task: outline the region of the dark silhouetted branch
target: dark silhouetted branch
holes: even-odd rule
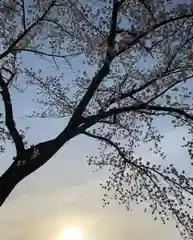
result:
[[[147,10],[151,16],[154,21],[156,22],[156,20],[151,10],[151,7],[144,1],[146,0],[138,0]]]
[[[193,188],[191,188],[192,190],[191,190],[186,187],[184,187],[177,182],[175,181],[171,178],[165,175],[161,172],[157,170],[156,169],[146,165],[140,165],[135,162],[128,159],[125,152],[115,143],[111,140],[105,137],[93,134],[86,131],[82,133],[87,136],[101,141],[106,142],[109,146],[114,147],[123,160],[124,163],[127,163],[132,166],[140,170],[141,170],[147,174],[148,172],[152,172],[158,175],[164,180],[167,182],[170,182],[193,196]]]
[[[82,11],[76,7],[74,3],[72,1],[68,0],[68,1],[74,8],[81,16],[81,19],[82,17],[85,21],[86,22],[94,29],[104,37],[107,37],[103,32],[92,23],[86,18],[84,13],[82,13]]]
[[[11,100],[10,95],[8,89],[8,83],[5,82],[1,73],[0,71],[0,84],[2,91],[1,89],[1,94],[3,99],[5,111],[5,119],[6,125],[11,135],[15,145],[16,146],[17,154],[21,154],[24,150],[24,144],[21,136],[17,130],[15,124],[13,117],[13,113]]]
[[[100,113],[92,116],[86,117],[84,119],[84,123],[81,127],[80,125],[80,131],[83,131],[97,123],[99,121],[111,116],[121,114],[119,113],[124,113],[133,111],[144,110],[150,110],[160,112],[166,112],[170,114],[176,114],[181,116],[189,120],[193,121],[193,116],[182,109],[171,107],[162,106],[158,105],[149,105],[145,103],[140,103],[142,104],[136,104],[131,106],[119,108],[115,108],[108,110],[110,111],[102,112]]]
[[[25,0],[20,1],[23,3],[21,4],[22,6],[21,5],[23,14],[22,17],[22,21],[24,29],[25,32],[27,28],[26,27],[26,23],[25,10]]]
[[[189,18],[193,17],[193,14],[188,14],[186,15],[179,16],[177,17],[173,17],[169,19],[168,19],[156,24],[152,27],[151,27],[145,31],[139,34],[138,37],[137,37],[129,44],[127,49],[131,47],[135,44],[138,43],[139,40],[147,35],[151,32],[169,23],[177,21],[185,18]],[[119,51],[116,54],[116,56],[118,56],[126,51],[124,50],[126,49],[123,49]]]
[[[82,53],[80,52],[72,54],[64,55],[63,55],[48,53],[33,49],[21,49],[21,48],[17,50],[14,49],[15,53],[17,51],[30,52],[35,54],[42,55],[50,57],[62,58],[65,59],[69,57],[77,56]]]
[[[2,59],[7,56],[7,55],[13,51],[16,46],[30,31],[31,30],[37,25],[38,25],[40,21],[41,22],[51,9],[54,5],[54,4],[56,1],[57,0],[53,0],[52,2],[42,16],[39,18],[31,25],[21,34],[18,37],[8,48],[7,50],[3,52],[0,56],[0,59]]]
[[[116,31],[117,19],[118,11],[121,5],[121,2],[114,0],[113,3],[113,7],[112,14],[110,31],[108,39],[108,44],[105,62],[103,66],[97,73],[93,79],[86,92],[82,99],[78,105],[71,119],[69,124],[74,124],[77,126],[80,124],[76,121],[78,121],[85,110],[88,104],[98,88],[100,84],[107,75],[108,74],[110,69],[110,65],[114,57],[113,54],[115,43]]]
[[[0,206],[1,206],[15,187],[21,180],[32,173],[46,163],[63,145],[77,134],[76,132],[71,131],[70,132],[68,128],[64,128],[66,129],[54,139],[44,142],[40,143],[25,150],[20,157],[15,160],[11,165],[3,174],[0,178]]]

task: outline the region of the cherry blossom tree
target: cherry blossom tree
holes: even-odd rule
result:
[[[4,112],[1,113],[0,134],[2,142],[1,151],[4,151],[3,141],[12,140],[17,150],[13,162],[0,178],[0,204],[1,206],[19,182],[45,164],[67,142],[79,135],[83,135],[101,144],[97,156],[88,156],[88,163],[94,165],[100,169],[104,167],[108,168],[110,172],[109,180],[101,186],[105,189],[104,200],[104,205],[108,204],[111,198],[116,199],[130,211],[132,202],[145,204],[144,211],[151,211],[155,220],[160,219],[164,224],[171,219],[176,220],[176,225],[183,238],[193,239],[193,222],[191,212],[193,196],[193,188],[192,177],[183,169],[178,169],[167,156],[166,151],[163,147],[164,135],[159,129],[156,120],[170,124],[171,131],[184,130],[182,147],[188,150],[190,168],[193,157],[193,105],[192,97],[193,91],[192,79],[193,41],[193,6],[190,0],[184,3],[166,0],[147,1],[143,0],[98,0],[90,2],[86,0],[49,0],[41,1],[37,0],[29,1],[21,0],[15,1],[3,0],[0,7],[0,37],[1,45],[0,62],[1,66],[0,77],[0,85]],[[36,108],[31,117],[37,116],[43,118],[51,117],[68,118],[68,123],[56,138],[30,146],[27,143],[27,135],[24,130],[19,130],[14,120],[14,113],[10,93],[11,88],[17,88],[17,82],[27,76],[26,84],[37,87],[36,102],[44,108]],[[22,63],[23,53],[32,54],[39,58],[51,59],[59,72],[54,76],[47,76],[39,69],[25,67]],[[83,69],[77,71],[76,77],[69,82],[63,69],[66,63],[72,68],[72,60],[78,58],[83,63]],[[136,152],[141,145],[145,146],[152,155],[159,157],[159,163],[154,163]],[[89,72],[87,67],[92,67],[95,72],[92,76]]]

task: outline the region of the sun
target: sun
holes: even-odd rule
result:
[[[62,231],[61,235],[60,240],[82,240],[82,233],[79,229],[75,227],[70,227],[72,228],[69,228],[65,230]]]

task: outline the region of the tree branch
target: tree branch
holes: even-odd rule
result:
[[[92,23],[86,18],[84,13],[82,13],[82,11],[78,9],[72,1],[68,0],[68,1],[75,9],[81,16],[85,21],[87,23],[94,29],[102,35],[104,37],[108,37],[101,31],[99,30],[101,29],[99,29]]]
[[[21,3],[22,7],[21,5],[23,14],[22,18],[22,21],[24,29],[25,32],[27,28],[26,27],[26,23],[25,10],[25,0],[22,0],[22,5]]]
[[[18,183],[27,176],[29,175],[45,164],[48,160],[50,160],[55,153],[67,142],[78,134],[78,131],[73,131],[67,127],[55,138],[41,143],[40,143],[25,150],[11,165],[3,174],[0,178],[0,206],[1,206]]]
[[[193,121],[193,115],[190,114],[186,112],[182,109],[171,107],[162,106],[158,105],[149,105],[145,103],[140,103],[142,104],[138,104],[126,107],[119,108],[115,108],[111,109],[110,110],[105,112],[101,112],[98,114],[87,117],[84,118],[84,123],[79,127],[79,131],[83,131],[97,123],[99,121],[111,116],[126,112],[142,110],[146,109],[147,110],[159,111],[163,112],[174,113],[180,115],[189,120]]]
[[[57,138],[55,139],[40,143],[30,148],[25,150],[21,156],[14,161],[11,165],[3,174],[0,178],[0,206],[1,206],[15,187],[21,180],[32,173],[43,165],[60,149],[61,145],[61,140],[60,138],[60,143]],[[62,140],[63,144],[67,141],[69,140],[69,136],[67,134]]]
[[[14,49],[14,52],[19,52],[21,51],[26,52],[30,52],[35,54],[42,55],[50,57],[62,58],[65,59],[69,57],[77,56],[82,53],[80,52],[72,54],[64,55],[63,55],[48,53],[33,49],[27,49],[23,48],[25,49],[17,49],[19,50],[15,49],[17,50]]]
[[[22,154],[24,150],[25,150],[23,141],[21,136],[17,130],[13,117],[13,113],[11,100],[10,95],[8,89],[8,85],[4,80],[2,75],[0,71],[0,85],[2,90],[1,93],[3,99],[5,110],[5,119],[6,125],[11,135],[14,142],[16,148],[17,154],[18,155]]]
[[[170,85],[158,94],[150,99],[150,100],[147,101],[148,104],[153,101],[162,96],[168,91],[175,86],[180,83],[188,80],[193,78],[193,75],[190,76],[185,79],[182,79],[175,82]]]
[[[151,7],[144,1],[146,0],[138,0],[147,10],[151,16],[154,21],[156,22],[156,20],[151,10]]]
[[[78,105],[69,123],[71,126],[71,124],[77,126],[80,124],[79,120],[81,116],[85,110],[88,104],[95,93],[100,84],[110,71],[110,65],[114,57],[112,53],[112,51],[114,51],[115,40],[116,34],[116,28],[118,11],[123,1],[119,2],[115,0],[113,2],[113,7],[112,14],[110,31],[108,39],[108,46],[106,54],[106,58],[105,62],[103,66],[97,73],[93,79],[86,92],[82,99]]]
[[[44,88],[49,92],[55,96],[57,98],[63,102],[65,102],[67,106],[68,106],[71,111],[75,110],[74,109],[74,107],[69,103],[67,99],[65,99],[65,96],[61,96],[58,94],[52,89],[46,85],[47,84],[42,81],[43,80],[38,79],[37,80],[40,84],[40,85],[44,86],[42,87]]]
[[[44,18],[46,19],[42,19],[42,21],[45,21],[50,22],[55,25],[63,31],[67,33],[67,34],[73,38],[74,37],[73,33],[71,33],[67,30],[59,23],[56,21],[52,19]]]
[[[191,186],[191,190],[186,187],[183,187],[177,182],[167,176],[166,176],[161,172],[149,166],[142,165],[138,165],[136,162],[129,160],[126,156],[125,152],[115,143],[111,140],[105,137],[104,137],[90,133],[86,131],[82,133],[89,137],[105,142],[109,145],[115,148],[118,153],[123,159],[124,162],[127,163],[132,166],[140,170],[144,170],[142,171],[146,173],[147,176],[148,171],[151,172],[153,172],[158,175],[164,180],[167,182],[171,182],[172,183],[178,187],[182,189],[188,193],[192,195],[193,195],[193,189]]]
[[[86,131],[82,133],[87,136],[98,140],[103,141],[107,143],[111,146],[112,146],[116,149],[119,154],[123,159],[128,161],[125,157],[125,155],[118,146],[118,145],[109,139],[108,138],[97,135],[95,135]]]
[[[21,34],[20,35],[8,48],[8,49],[3,52],[0,56],[0,60],[7,56],[8,54],[12,52],[17,44],[18,43],[28,34],[26,33],[29,33],[32,28],[39,24],[39,22],[43,20],[44,18],[48,13],[53,6],[56,1],[57,0],[52,0],[52,2],[42,16],[39,18],[31,25]]]
[[[191,37],[186,39],[186,41],[178,47],[177,48],[175,52],[172,56],[168,63],[168,65],[165,71],[168,71],[173,61],[177,55],[179,51],[183,48],[189,43],[193,40],[193,36]]]
[[[179,20],[186,18],[190,18],[193,17],[193,14],[186,14],[188,15],[184,15],[173,18],[175,17],[173,17],[167,20],[165,20],[157,24],[156,24],[152,27],[151,27],[145,31],[139,34],[138,37],[137,37],[129,44],[127,49],[134,45],[135,44],[142,38],[144,37],[151,32],[169,23]],[[119,51],[116,54],[116,56],[118,56],[126,51],[124,50],[126,49],[123,49]]]
[[[156,77],[151,80],[143,84],[137,88],[133,88],[133,89],[128,91],[124,93],[120,93],[119,98],[119,100],[122,100],[128,97],[132,97],[137,93],[138,93],[148,87],[152,84],[156,82],[159,78],[157,77]],[[171,75],[175,73],[176,73],[178,72],[173,72],[173,70],[169,71],[167,67],[163,74],[159,77],[161,78],[164,77]],[[116,102],[117,99],[114,97],[112,97],[107,103],[108,106],[106,107],[111,107],[109,106]],[[176,83],[177,85],[177,82]]]

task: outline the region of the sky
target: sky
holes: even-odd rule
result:
[[[83,240],[115,240],[119,239],[126,240],[162,240],[181,239],[173,224],[162,225],[159,221],[157,222],[153,221],[150,213],[143,213],[143,209],[140,207],[133,206],[133,211],[129,212],[122,206],[118,205],[116,202],[112,202],[108,207],[102,209],[102,198],[104,193],[98,184],[108,178],[108,173],[104,170],[97,173],[93,173],[93,168],[88,166],[86,160],[86,155],[93,155],[97,153],[97,143],[82,136],[79,136],[69,142],[47,163],[40,169],[25,179],[16,187],[0,210],[0,237],[4,240],[60,240],[60,234],[62,230],[74,226],[79,227],[83,233]],[[30,126],[28,133],[28,138],[30,142],[39,142],[56,136],[64,126],[64,119],[21,119],[22,113],[30,113],[34,106],[31,101],[32,88],[28,88],[25,93],[22,94],[15,91],[12,96],[15,107],[15,118],[19,126],[26,125]],[[166,151],[176,162],[180,163],[184,157],[184,152],[180,149],[172,148],[171,143],[181,135],[181,131],[172,131],[164,125],[160,123],[159,125],[165,133],[165,139],[164,143]],[[1,164],[0,167],[1,172],[8,167],[14,154],[14,149],[9,142],[7,144],[5,154],[0,157]],[[140,151],[149,158],[154,158],[143,146]]]
[[[106,179],[107,175],[104,171],[97,173],[92,173],[92,169],[89,168],[85,160],[88,153],[92,154],[95,149],[95,144],[85,140],[83,145],[81,139],[77,139],[66,145],[49,162],[36,172],[31,175],[18,185],[6,202],[0,209],[0,235],[2,240],[42,240],[46,239],[51,240],[60,240],[59,235],[61,230],[76,225],[83,231],[83,240],[115,240],[119,239],[126,240],[152,240],[156,239],[160,240],[181,239],[175,228],[171,223],[165,226],[158,222],[153,221],[151,215],[147,213],[143,213],[143,208],[134,206],[132,212],[127,212],[123,206],[119,206],[116,202],[112,202],[110,207],[102,208],[102,200],[103,192],[99,185],[100,182]]]
[[[159,221],[154,222],[150,213],[143,213],[142,207],[133,205],[133,212],[128,212],[124,207],[119,205],[114,200],[107,208],[102,208],[102,198],[104,193],[98,184],[108,178],[108,173],[104,170],[97,173],[93,173],[93,168],[88,166],[86,160],[86,155],[93,155],[97,154],[97,146],[96,142],[81,136],[68,142],[48,163],[26,178],[16,187],[0,210],[0,239],[5,240],[63,240],[59,238],[61,230],[74,226],[79,227],[83,233],[83,240],[115,240],[119,239],[124,240],[181,240],[180,236],[172,222],[166,225],[162,225]],[[27,136],[30,143],[35,143],[53,138],[62,130],[66,123],[64,119],[20,119],[25,114],[30,114],[36,105],[30,100],[35,91],[31,86],[22,94],[12,89],[12,98],[14,110],[14,114],[18,127],[30,126]],[[185,152],[180,148],[173,148],[173,143],[184,131],[173,131],[166,125],[162,123],[157,123],[165,134],[165,139],[164,144],[166,152],[172,158],[174,162],[180,165],[186,157]],[[15,149],[10,143],[6,143],[6,150],[5,154],[0,156],[0,175],[10,165],[11,159],[14,155]],[[40,65],[45,69],[48,75],[54,71],[54,66],[50,67],[42,63],[40,59],[38,61],[29,54],[25,59],[25,64],[30,66],[32,63],[34,68]],[[147,159],[154,160],[152,155],[143,147],[140,150]],[[69,79],[73,77],[69,71],[66,75]],[[1,110],[3,107],[0,101]]]

